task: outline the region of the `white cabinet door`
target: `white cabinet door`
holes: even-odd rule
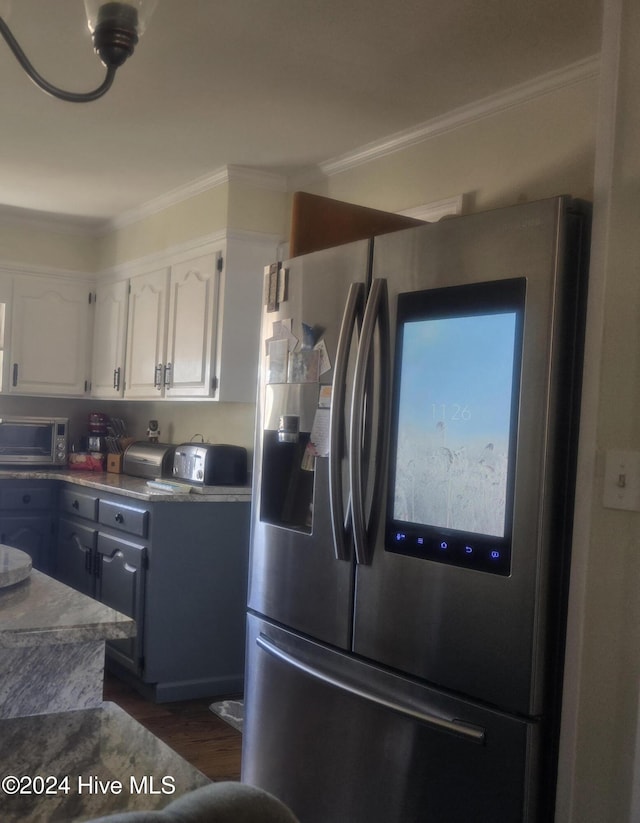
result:
[[[129,298],[126,364],[124,397],[159,398],[163,393],[166,343],[167,303],[169,276],[169,268],[159,270],[136,276],[130,279],[131,288]]]
[[[213,253],[188,260],[172,266],[170,280],[170,298],[167,355],[165,367],[165,397],[212,397],[215,387],[213,368],[215,363],[214,351],[217,333],[219,274],[221,255]]]
[[[124,365],[127,325],[129,281],[119,281],[96,286],[95,303],[92,368],[91,375],[91,396],[105,398],[122,397],[124,389]]]
[[[91,306],[89,300],[90,288],[80,281],[61,278],[24,275],[15,277],[13,295],[10,350],[11,362],[9,392],[20,394],[82,396],[87,392],[91,346],[90,329]]]

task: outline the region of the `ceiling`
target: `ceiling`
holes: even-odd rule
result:
[[[133,57],[118,71],[113,88],[101,100],[87,104],[66,103],[46,96],[29,81],[4,42],[0,39],[0,205],[76,217],[108,220],[232,164],[290,176],[542,74],[596,55],[600,48],[601,0],[305,0],[161,0]],[[82,0],[14,0],[9,19],[13,32],[35,67],[49,82],[72,91],[86,91],[100,84],[105,71],[92,50]]]

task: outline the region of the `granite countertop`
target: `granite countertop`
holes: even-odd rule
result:
[[[87,596],[76,591],[36,570],[32,570],[28,578],[0,591],[0,648],[19,648],[91,641],[121,639],[134,636],[136,631],[134,620]]]
[[[146,479],[115,473],[57,469],[16,469],[0,469],[0,478],[37,479],[49,479],[73,483],[100,491],[117,493],[131,498],[148,501],[175,502],[249,502],[251,498],[251,486],[225,486],[193,487],[192,491],[186,493],[153,489],[147,485]]]
[[[32,569],[32,559],[26,552],[1,544],[0,545],[0,590],[8,586],[12,586],[28,577]]]
[[[210,780],[113,703],[104,703],[98,708],[0,720],[0,782],[10,789],[14,775],[27,780],[39,777],[46,782],[41,786],[34,781],[32,793],[27,793],[28,783],[21,783],[23,791],[1,793],[1,823],[75,823],[115,812],[160,809],[177,797],[201,786],[209,784]]]

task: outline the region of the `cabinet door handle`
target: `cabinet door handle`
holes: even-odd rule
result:
[[[164,368],[164,386],[167,387],[171,385],[171,379],[172,365],[171,363],[167,363]]]
[[[15,388],[18,384],[18,363],[14,363],[13,366],[12,384]]]
[[[114,374],[113,387],[115,390],[119,390],[120,386],[120,381],[121,369],[122,368],[118,367],[114,370]]]
[[[163,366],[160,362],[155,368],[154,373],[154,388],[161,389],[162,385]]]

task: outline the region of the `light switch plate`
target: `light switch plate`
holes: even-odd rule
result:
[[[605,464],[603,503],[604,507],[634,511],[640,511],[640,452],[635,451],[614,449],[606,451]]]

